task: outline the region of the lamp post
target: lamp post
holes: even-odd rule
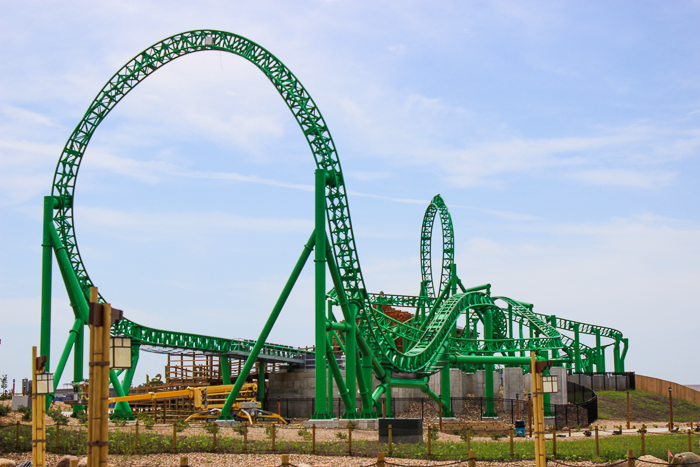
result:
[[[37,357],[37,346],[32,346],[32,390],[31,394],[32,400],[32,465],[38,467],[45,467],[46,441],[45,411],[46,407],[45,402],[46,394],[53,393],[53,374],[45,372],[46,360],[46,356]]]
[[[126,370],[132,368],[132,339],[129,337],[111,337],[110,346],[110,368],[116,370]]]
[[[116,337],[110,338],[110,326],[122,317],[121,311],[113,309],[109,303],[102,304],[98,303],[98,292],[96,287],[90,287],[89,315],[90,337],[90,367],[88,410],[88,467],[98,467],[107,463],[108,451],[108,415],[109,393],[109,378],[110,368],[117,369],[127,369],[131,367],[131,339],[127,337]]]

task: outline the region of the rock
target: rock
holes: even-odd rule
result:
[[[80,458],[78,462],[78,467],[87,467],[87,457],[82,457],[84,458]]]
[[[78,460],[78,457],[67,455],[62,457],[61,457],[55,465],[55,467],[70,467],[70,461],[73,460]]]
[[[669,465],[691,465],[696,466],[700,465],[700,456],[694,453],[690,452],[680,453],[675,455],[670,462]]]
[[[15,467],[16,465],[17,464],[13,461],[8,459],[2,458],[0,458],[0,467]]]

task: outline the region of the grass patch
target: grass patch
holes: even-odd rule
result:
[[[630,401],[631,419],[638,420],[656,421],[664,423],[668,422],[669,416],[669,397],[644,391],[635,390],[630,392]],[[626,420],[626,393],[622,391],[597,391],[598,401],[598,411],[599,419],[606,420]],[[681,422],[700,421],[700,406],[683,400],[673,399],[674,421]]]

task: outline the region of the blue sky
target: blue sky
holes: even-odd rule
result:
[[[42,197],[49,194],[55,166],[66,140],[99,90],[122,65],[143,49],[175,33],[206,27],[241,34],[268,49],[290,68],[310,92],[329,125],[343,165],[361,264],[369,290],[416,294],[419,288],[419,233],[424,210],[434,194],[443,194],[455,223],[458,272],[466,285],[492,284],[494,293],[535,304],[535,311],[617,328],[631,339],[626,369],[686,384],[700,383],[700,369],[691,347],[700,333],[694,296],[700,276],[700,216],[697,181],[700,174],[700,2],[660,2],[334,2],[176,2],[98,2],[3,2],[0,23],[0,340],[0,373],[19,379],[28,375],[31,345],[38,345]],[[259,71],[239,57],[208,51],[178,59],[144,81],[117,106],[94,134],[81,168],[75,199],[76,233],[87,270],[107,300],[143,325],[228,337],[256,338],[313,226],[313,161],[300,130],[275,90]],[[312,344],[313,277],[307,268],[269,340],[302,347]],[[53,353],[55,362],[67,335],[71,314],[58,272],[54,281]],[[135,381],[162,371],[163,356],[145,355]]]

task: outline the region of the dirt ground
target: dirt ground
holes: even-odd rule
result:
[[[276,455],[207,454],[196,453],[187,455],[189,467],[275,467],[281,465],[280,456]],[[290,464],[299,467],[361,467],[374,465],[377,460],[366,458],[313,456],[307,455],[290,455]],[[148,456],[110,456],[110,463],[115,466],[122,467],[180,467],[181,455],[161,454]],[[466,461],[460,464],[442,461],[434,461],[391,458],[386,458],[387,464],[395,466],[416,466],[467,465]],[[519,461],[506,464],[502,462],[477,462],[477,467],[497,466],[534,467],[534,461]],[[636,463],[637,467],[659,467],[658,463],[666,463],[662,460],[651,456],[644,456]],[[31,459],[31,453],[22,455],[10,454],[5,457],[19,463]],[[588,462],[567,462],[565,466],[575,466],[586,467],[607,465],[609,464],[596,464]],[[48,454],[47,459],[47,466],[52,467],[57,463],[61,456]],[[625,460],[620,466],[627,465]],[[556,467],[558,464],[549,463]]]

